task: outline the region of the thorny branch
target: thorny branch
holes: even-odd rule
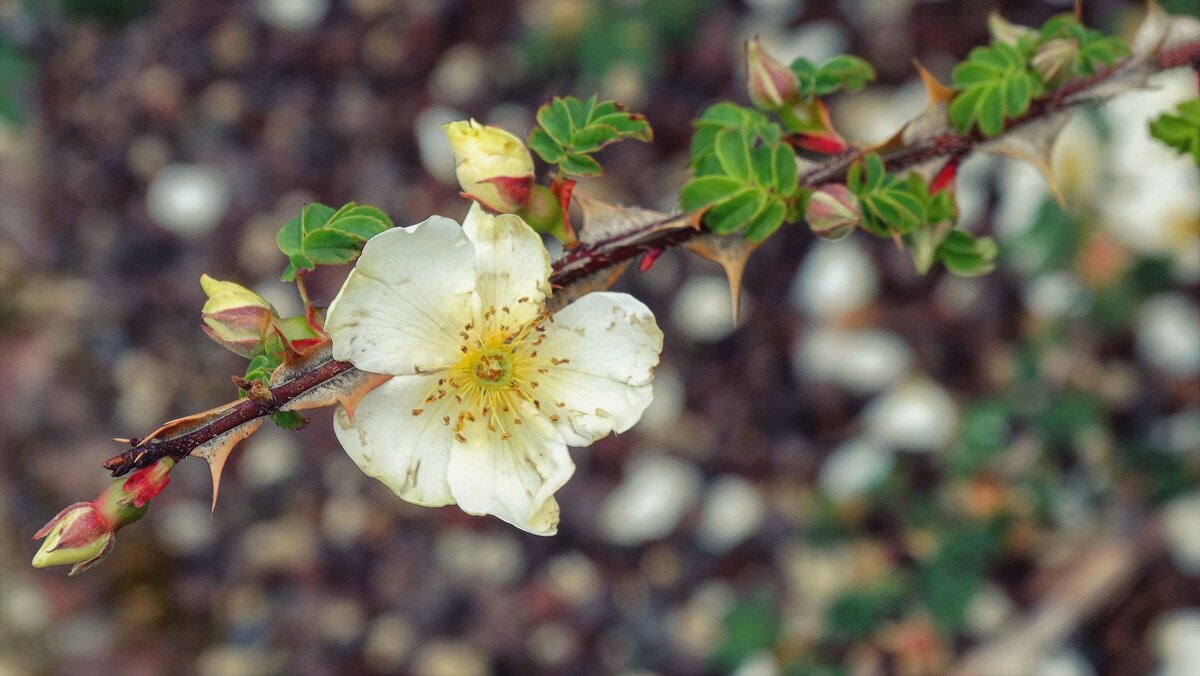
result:
[[[269,389],[270,397],[247,398],[230,407],[223,415],[186,433],[169,439],[148,441],[129,440],[132,447],[105,462],[104,467],[117,477],[166,457],[182,459],[198,447],[247,422],[274,413],[288,402],[339,376],[352,373],[356,369],[347,362],[330,361],[313,370]],[[656,222],[573,249],[553,263],[550,282],[557,289],[562,289],[645,254],[679,246],[705,232],[703,228],[659,229]],[[882,157],[889,172],[907,168],[941,158],[953,161],[996,139],[987,139],[977,132],[966,134],[949,131],[918,141],[898,150],[884,153]],[[1131,62],[1126,61],[1087,78],[1070,83],[1033,102],[1027,113],[1006,125],[1005,134],[1054,114],[1096,100],[1088,95],[1128,70]],[[830,159],[820,167],[801,176],[799,180],[803,187],[811,189],[826,184],[844,181],[849,169],[862,152],[851,150]],[[1200,41],[1193,41],[1160,52],[1143,65],[1150,73],[1188,66],[1200,70]]]

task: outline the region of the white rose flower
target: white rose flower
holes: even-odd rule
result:
[[[533,534],[555,534],[560,514],[554,494],[575,471],[566,445],[581,447],[634,425],[652,400],[651,382],[664,338],[647,306],[625,293],[590,293],[550,317],[545,309],[551,260],[537,234],[516,215],[491,216],[474,203],[463,226],[439,215],[411,227],[392,229],[371,239],[328,312],[325,328],[333,339],[333,356],[366,371],[395,376],[363,397],[352,418],[339,406],[334,429],[345,450],[366,474],[382,481],[404,500],[429,507],[457,503],[467,513],[493,515]]]

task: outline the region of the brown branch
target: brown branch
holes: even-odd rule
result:
[[[160,441],[153,439],[143,444],[140,439],[129,440],[132,447],[108,460],[102,465],[115,476],[121,476],[132,470],[147,466],[162,458],[170,457],[178,461],[188,456],[196,448],[245,423],[278,411],[287,403],[323,384],[357,369],[347,362],[327,361],[314,370],[306,372],[291,380],[269,389],[270,399],[265,397],[247,398],[240,400],[222,415],[184,434]]]
[[[279,411],[284,404],[337,377],[356,370],[350,363],[329,361],[297,378],[269,389],[270,398],[262,396],[237,402],[225,414],[186,433],[164,440],[155,440],[139,445],[139,440],[131,440],[131,448],[105,462],[103,466],[117,477],[166,457],[181,459],[203,444],[247,422]],[[645,253],[679,246],[706,231],[689,228],[661,230],[658,223],[651,224],[573,249],[553,263],[550,283],[561,289],[599,272],[632,260]],[[976,132],[965,134],[946,132],[884,155],[885,167],[894,171],[943,157],[949,160],[967,154],[989,140]],[[1128,61],[1090,77],[1068,84],[1035,101],[1025,115],[1007,124],[1005,131],[1009,132],[1058,112],[1081,105],[1089,100],[1087,94],[1129,69]],[[825,184],[844,181],[848,170],[860,155],[860,151],[850,151],[832,158],[821,167],[801,176],[799,180],[803,187],[811,189]],[[1148,63],[1150,73],[1200,63],[1200,40],[1161,52]]]
[[[707,230],[667,230],[638,239],[636,230],[574,249],[554,263],[554,283],[564,286],[649,252],[678,246]],[[1135,62],[1127,60],[1087,78],[1069,83],[1034,101],[1024,115],[1006,124],[1005,134],[1062,111],[1078,107],[1092,100],[1088,94],[1128,71]],[[890,173],[940,158],[950,160],[966,155],[990,140],[977,131],[966,134],[950,131],[921,140],[901,149],[881,154],[885,166]],[[829,183],[844,183],[848,171],[861,154],[861,150],[851,150],[831,158],[822,166],[799,177],[801,187],[813,189]],[[1194,41],[1160,52],[1143,66],[1150,73],[1182,67],[1200,65],[1200,41]],[[639,228],[646,233],[653,233],[655,223]]]

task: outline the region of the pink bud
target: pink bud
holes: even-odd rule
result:
[[[858,197],[843,184],[831,184],[820,188],[810,196],[806,210],[806,219],[811,230],[819,237],[830,240],[840,239],[850,234],[861,222],[861,209]]]
[[[749,97],[754,106],[769,111],[777,110],[794,102],[798,95],[798,87],[796,75],[786,66],[766,53],[763,49],[759,38],[754,38],[746,43],[747,72]]]

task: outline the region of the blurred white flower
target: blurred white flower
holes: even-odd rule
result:
[[[590,293],[551,317],[545,309],[551,263],[538,235],[516,215],[491,216],[474,203],[463,226],[438,215],[412,227],[392,229],[370,240],[328,313],[326,328],[333,340],[333,356],[366,371],[395,376],[365,396],[352,416],[339,407],[334,429],[345,450],[367,475],[377,478],[407,501],[430,507],[456,503],[469,514],[492,514],[533,534],[555,533],[560,513],[554,494],[575,471],[566,445],[585,446],[612,432],[623,432],[636,423],[652,398],[651,383],[663,338],[651,312],[636,299],[621,293]]]

